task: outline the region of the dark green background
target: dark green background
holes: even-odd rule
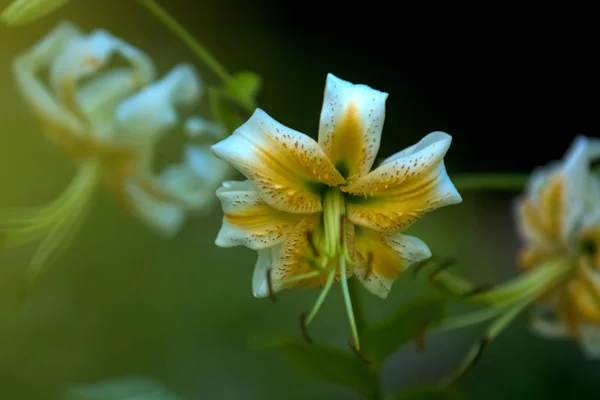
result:
[[[248,349],[247,340],[287,334],[298,336],[298,316],[313,304],[317,291],[283,292],[277,304],[251,297],[251,277],[256,254],[244,248],[223,250],[212,244],[220,226],[220,210],[215,208],[209,217],[191,219],[177,238],[163,241],[102,193],[97,196],[92,213],[68,253],[39,278],[32,296],[22,308],[17,307],[17,279],[34,247],[28,247],[0,255],[0,399],[55,399],[66,385],[137,373],[153,376],[187,399],[353,399],[353,392],[299,376],[277,353]],[[590,134],[591,106],[582,96],[589,93],[589,54],[577,51],[575,36],[564,36],[565,27],[534,25],[529,36],[527,20],[495,25],[482,32],[488,21],[482,17],[472,28],[458,20],[443,26],[405,11],[392,27],[383,17],[387,11],[373,6],[364,11],[354,10],[352,19],[339,16],[338,9],[263,2],[180,1],[162,2],[232,71],[253,69],[265,78],[258,104],[280,122],[315,137],[327,71],[356,83],[365,83],[390,94],[381,153],[383,157],[412,144],[431,131],[443,129],[455,137],[446,162],[450,174],[467,171],[528,171],[538,164],[560,157],[576,133]],[[11,73],[11,61],[18,53],[37,41],[61,19],[71,19],[86,30],[102,27],[151,54],[163,74],[178,61],[196,62],[190,51],[134,2],[74,0],[68,7],[24,28],[0,28],[0,206],[42,205],[63,191],[74,172],[69,160],[42,138],[36,119],[17,93]],[[585,360],[576,343],[544,341],[529,334],[525,314],[490,347],[477,368],[464,379],[463,386],[473,399],[558,399],[593,398],[600,394],[600,364]],[[482,282],[497,282],[515,275],[513,259],[517,246],[511,211],[512,194],[464,194],[464,203],[432,213],[410,229],[440,255],[455,255],[460,261],[459,270]],[[420,353],[411,345],[394,356],[384,369],[383,383],[391,393],[413,384],[433,383],[455,365],[478,334],[478,328],[427,336],[428,352]],[[336,287],[310,329],[316,339],[344,346],[349,332],[340,292]],[[385,302],[364,293],[368,318],[374,321],[425,289],[408,274],[400,279]],[[177,139],[169,139],[162,145],[161,162],[176,157]],[[207,81],[214,81],[209,72],[199,66]]]

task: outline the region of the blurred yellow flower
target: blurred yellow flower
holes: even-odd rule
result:
[[[72,159],[77,167],[77,175],[66,192],[49,206],[21,213],[12,219],[0,221],[5,228],[2,245],[11,246],[45,237],[32,261],[31,276],[35,275],[39,269],[75,229],[98,186],[103,184],[128,210],[165,236],[173,236],[181,228],[187,211],[204,209],[216,200],[214,191],[226,176],[229,169],[228,164],[210,155],[209,145],[225,137],[225,129],[217,123],[194,117],[186,121],[179,115],[178,108],[191,106],[200,100],[204,87],[192,65],[179,64],[163,77],[155,81],[155,66],[146,54],[103,30],[96,30],[86,36],[70,23],[60,23],[47,37],[17,58],[14,64],[16,83],[24,98],[40,119],[45,136]],[[177,127],[185,128],[192,143],[186,145],[184,160],[170,166],[157,175],[152,171],[156,144],[164,134]],[[113,60],[118,60],[126,66],[113,66]]]
[[[0,16],[0,20],[7,25],[22,25],[36,20],[54,11],[62,6],[67,4],[70,0],[15,0],[4,10]]]
[[[389,95],[364,85],[356,85],[328,74],[317,142],[308,136],[284,126],[259,109],[229,137],[211,147],[215,155],[231,163],[249,179],[243,182],[225,182],[217,192],[225,214],[216,244],[223,247],[242,245],[258,251],[258,260],[255,269],[253,287],[255,297],[263,297],[286,288],[309,287],[324,287],[312,311],[304,318],[304,327],[313,319],[334,282],[341,282],[356,349],[359,343],[346,279],[353,275],[371,292],[383,298],[387,296],[393,282],[410,264],[430,257],[431,253],[426,244],[417,238],[399,234],[426,213],[440,207],[461,202],[461,198],[446,172],[443,159],[451,143],[451,137],[443,132],[433,132],[416,144],[384,160],[379,167],[371,170],[379,149],[385,114],[385,101]]]
[[[562,161],[539,169],[532,174],[525,195],[518,200],[515,208],[520,234],[525,246],[519,257],[519,264],[526,270],[534,270],[551,260],[559,260],[567,265],[566,274],[546,290],[536,303],[532,325],[535,331],[547,337],[573,337],[579,339],[589,356],[600,357],[600,178],[590,173],[591,162],[600,155],[597,140],[578,136]]]

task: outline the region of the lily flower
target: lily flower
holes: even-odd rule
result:
[[[225,129],[213,123],[198,128],[199,117],[184,121],[178,109],[188,108],[199,101],[203,92],[203,85],[195,69],[189,64],[179,64],[163,77],[156,80],[154,64],[146,54],[103,30],[98,30],[86,35],[71,23],[61,23],[39,43],[17,58],[13,66],[18,88],[41,122],[44,136],[73,160],[78,172],[69,188],[54,202],[48,206],[19,212],[15,217],[0,222],[3,232],[2,245],[14,246],[37,239],[43,240],[31,263],[28,276],[34,277],[41,267],[73,235],[87,210],[96,188],[103,185],[124,207],[162,235],[170,238],[179,231],[189,210],[201,210],[213,201],[215,189],[226,176],[228,165],[210,154],[209,145],[225,136]],[[153,171],[156,146],[161,137],[171,130],[185,124],[190,142],[185,148],[183,161],[166,167],[159,175]],[[127,66],[113,66],[113,61],[120,58]],[[43,79],[43,72],[47,72],[48,80]],[[200,137],[207,143],[198,143]]]
[[[7,25],[23,25],[43,17],[61,7],[67,4],[71,0],[14,0],[0,15],[0,20]]]
[[[562,264],[562,272],[552,284],[547,286],[534,307],[532,325],[534,331],[546,337],[574,338],[580,341],[587,354],[592,357],[600,357],[600,178],[590,173],[591,162],[600,156],[598,142],[579,135],[566,154],[564,160],[536,170],[531,176],[524,196],[519,199],[516,206],[516,214],[520,234],[525,246],[519,257],[519,265],[528,272],[541,269],[551,261]]]
[[[447,174],[443,160],[452,138],[444,132],[432,132],[416,144],[386,159],[376,169],[372,168],[379,149],[385,114],[385,104],[388,94],[360,84],[356,85],[328,74],[326,84],[317,141],[276,121],[260,108],[228,138],[212,146],[213,154],[230,163],[249,180],[225,182],[217,192],[224,211],[223,225],[216,240],[217,246],[226,247],[242,245],[259,252],[252,283],[255,297],[264,297],[285,289],[305,287],[321,287],[322,291],[310,313],[302,317],[304,328],[313,320],[334,282],[340,282],[353,335],[353,345],[358,351],[360,347],[347,280],[353,275],[372,293],[382,298],[387,296],[395,279],[411,264],[432,256],[426,244],[418,238],[400,233],[425,214],[440,207],[461,202],[461,197]]]

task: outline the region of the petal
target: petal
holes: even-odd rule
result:
[[[225,127],[218,122],[210,121],[200,117],[191,117],[185,122],[184,129],[188,137],[197,140],[203,138],[209,138],[216,141],[224,139],[227,134]]]
[[[145,191],[139,188],[136,184],[130,183],[125,186],[125,192],[130,210],[138,217],[159,233],[166,237],[172,237],[178,233],[184,222],[185,214],[182,209],[171,204],[159,201]]]
[[[34,110],[47,128],[59,128],[72,132],[80,132],[84,130],[82,122],[66,108],[58,102],[54,95],[39,77],[40,72],[48,68],[52,61],[68,42],[82,34],[76,26],[70,23],[64,22],[59,24],[45,37],[41,41],[26,52],[18,56],[13,65],[13,70],[17,86],[25,100]]]
[[[557,339],[566,338],[571,336],[569,329],[559,320],[557,319],[555,315],[547,316],[548,312],[547,308],[537,307],[532,308],[532,317],[530,327],[532,331],[541,337],[549,339]]]
[[[36,20],[46,15],[67,4],[71,0],[15,0],[4,10],[0,16],[0,20],[7,25],[22,25]]]
[[[270,268],[278,258],[280,253],[281,245],[276,245],[271,247],[257,251],[258,256],[253,275],[253,280],[252,284],[253,290],[253,295],[257,298],[269,297],[269,284],[267,275]]]
[[[211,210],[213,201],[216,201],[215,191],[229,172],[230,168],[225,162],[217,159],[210,153],[208,149],[195,146],[189,146],[185,148],[185,155],[184,159],[181,163],[169,166],[163,170],[158,178],[158,184],[166,193],[166,195],[178,200],[177,202],[181,204],[185,204],[188,209],[198,210],[207,212]]]
[[[340,277],[337,259],[326,260],[323,253],[315,254],[315,249],[323,249],[325,239],[320,214],[312,214],[303,218],[286,237],[282,245],[278,256],[273,263],[271,277],[272,288],[274,292],[292,288],[311,288],[322,287],[325,283],[329,274],[325,272],[313,278],[294,281],[289,280],[296,277],[316,271],[315,267],[322,268],[328,271],[336,270],[334,282],[340,282]],[[347,277],[351,276],[352,272],[348,267]]]
[[[248,121],[241,126],[226,139],[212,146],[213,153],[230,163],[252,181],[261,197],[271,206],[282,211],[297,213],[317,212],[322,210],[321,191],[325,185],[341,185],[344,180],[331,163],[321,148],[312,138],[284,126],[273,119],[262,110],[257,109]]]
[[[553,247],[568,242],[571,234],[582,218],[590,186],[588,148],[588,143],[586,137],[578,136],[567,152],[562,162],[554,162],[545,167],[539,168],[533,172],[526,188],[525,196],[518,200],[516,208],[516,215],[520,235],[525,241],[541,247]]]
[[[120,104],[116,111],[116,119],[120,129],[119,142],[137,146],[141,143],[149,142],[153,144],[159,134],[176,125],[180,121],[177,107],[191,105],[199,99],[202,88],[200,79],[194,68],[188,64],[180,64],[173,68],[166,76],[150,85]]]
[[[593,359],[600,358],[600,325],[583,324],[580,328],[580,336],[581,344],[584,350],[587,357]]]
[[[353,195],[347,197],[347,217],[355,224],[388,233],[405,229],[426,213],[444,206],[461,202],[462,198],[448,176],[442,159],[450,146],[451,137],[443,132],[435,132],[428,135],[414,146],[388,159],[372,172],[342,188],[343,191]]]
[[[220,200],[223,208],[224,215],[221,229],[216,240],[216,244],[221,247],[228,247],[243,245],[255,250],[264,249],[283,242],[286,236],[301,219],[303,215],[281,212],[271,207],[261,199],[250,181],[239,182],[231,181],[223,183],[222,187],[217,190],[217,196]]]
[[[384,234],[363,228],[357,227],[355,234],[355,250],[357,264],[354,271],[355,275],[370,292],[382,298],[386,298],[395,279],[407,268],[412,264],[431,257],[431,252],[426,244],[416,237],[399,234]]]
[[[356,85],[338,78],[330,73],[327,78],[319,129],[319,143],[331,161],[344,177],[350,180],[368,174],[378,152],[385,116],[385,104],[388,94],[360,84]]]
[[[109,104],[116,105],[115,96],[119,99],[132,93],[150,82],[154,76],[154,65],[146,54],[103,30],[97,30],[88,35],[75,37],[68,41],[62,49],[56,55],[49,68],[49,80],[58,101],[75,115],[83,119],[95,121],[94,114],[97,108],[103,106],[101,100],[106,98],[112,100]],[[108,75],[104,75],[101,71],[117,55],[125,59],[129,66],[125,68],[107,69]],[[84,78],[91,79],[88,89],[81,92],[82,88],[78,87],[78,82]],[[93,82],[95,78],[102,79],[97,83]],[[96,133],[93,129],[92,124],[92,133]]]

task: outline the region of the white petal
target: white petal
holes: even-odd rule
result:
[[[131,76],[140,86],[151,81],[155,74],[154,65],[146,54],[103,30],[97,30],[86,36],[76,37],[69,41],[56,57],[49,70],[50,82],[55,91],[59,93],[70,83],[95,73],[105,66],[114,55],[119,54],[130,64],[135,73]]]
[[[189,146],[185,148],[185,158],[181,163],[168,167],[160,174],[159,181],[161,185],[172,197],[179,198],[182,203],[185,203],[188,208],[208,212],[212,210],[212,203],[216,200],[215,191],[220,184],[229,172],[229,166],[224,162],[215,158],[208,149],[202,148],[195,146]]]
[[[341,190],[353,195],[346,198],[348,218],[355,224],[382,232],[395,232],[405,229],[428,212],[447,205],[460,203],[462,198],[447,174],[443,160],[451,142],[451,137],[443,132],[435,132],[428,135],[417,144],[391,157],[367,175],[352,182]]]
[[[250,181],[240,182],[231,182],[224,182],[222,187],[217,190],[217,196],[221,202],[224,214],[223,223],[215,243],[221,247],[228,247],[243,245],[255,250],[264,249],[283,242],[286,236],[301,219],[301,215],[282,212],[272,208],[261,199]]]
[[[18,88],[25,99],[47,126],[60,127],[69,132],[81,132],[85,129],[83,123],[70,111],[56,100],[54,95],[39,77],[40,72],[48,68],[52,61],[70,40],[81,35],[80,30],[73,24],[66,22],[61,22],[52,31],[37,44],[26,52],[18,56],[13,65],[13,70]]]
[[[263,298],[269,296],[269,286],[267,274],[269,269],[278,258],[279,256],[281,245],[276,245],[269,248],[258,250],[258,256],[253,275],[253,280],[252,285],[253,289],[253,293],[256,298]]]
[[[180,208],[171,204],[160,202],[134,184],[127,184],[125,190],[131,205],[131,211],[139,218],[145,222],[157,231],[166,237],[171,237],[178,233],[184,222],[185,214]]]
[[[206,137],[210,138],[216,141],[224,139],[226,136],[226,130],[224,126],[218,122],[210,121],[206,119],[198,117],[192,117],[187,120],[184,126],[185,131],[188,137],[195,139]]]
[[[585,324],[580,327],[581,338],[581,342],[584,350],[587,357],[592,359],[596,359],[600,358],[600,326],[588,324]]]
[[[564,190],[565,214],[563,217],[562,232],[562,236],[565,240],[568,239],[575,226],[579,223],[580,219],[583,214],[586,194],[586,190],[589,180],[589,173],[588,142],[586,137],[578,136],[569,149],[566,154],[564,164],[560,172],[564,180]]]
[[[319,128],[319,143],[332,162],[345,178],[352,179],[367,174],[372,166],[378,151],[385,117],[385,104],[388,94],[361,84],[356,85],[338,78],[330,73],[327,78]]]
[[[201,93],[201,82],[196,70],[189,64],[180,64],[174,68],[163,78],[155,82],[120,104],[116,111],[116,119],[120,129],[119,142],[135,145],[157,139],[157,135],[178,124],[179,118],[177,107],[191,104],[198,100]]]
[[[249,120],[232,133],[228,138],[212,146],[212,151],[220,158],[229,162],[249,179],[253,182],[259,194],[269,205],[282,211],[293,213],[303,213],[322,211],[321,190],[328,185],[338,185],[344,183],[344,181],[317,143],[310,137],[284,126],[272,118],[262,110],[257,109]]]

